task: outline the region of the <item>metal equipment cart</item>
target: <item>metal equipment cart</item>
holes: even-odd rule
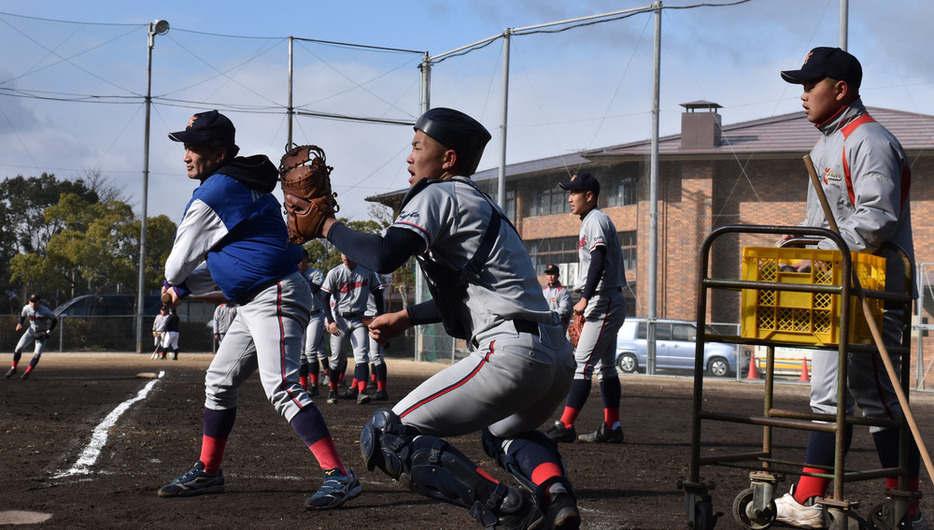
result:
[[[778,346],[803,347],[798,343],[708,334],[705,330],[709,288],[737,291],[747,289],[812,293],[828,293],[839,297],[839,341],[833,346],[809,346],[816,350],[836,350],[839,358],[837,403],[846,403],[847,353],[872,353],[878,351],[875,345],[850,343],[850,313],[851,296],[859,293],[849,280],[854,269],[846,243],[836,233],[818,228],[742,225],[731,225],[714,230],[704,241],[699,266],[697,306],[697,324],[698,332],[693,393],[691,454],[688,478],[679,481],[678,487],[684,491],[688,526],[695,529],[711,529],[717,521],[710,492],[715,486],[701,477],[701,466],[717,465],[749,470],[750,486],[737,495],[732,506],[733,515],[738,524],[749,529],[767,529],[776,521],[775,486],[786,474],[832,478],[832,493],[820,500],[830,517],[830,527],[841,529],[894,529],[915,497],[906,491],[908,443],[911,435],[905,421],[883,421],[847,416],[845,406],[839,406],[835,415],[784,410],[773,406],[774,373],[774,348]],[[788,233],[832,239],[840,250],[842,281],[834,285],[783,283],[716,278],[710,276],[710,251],[716,240],[725,235],[753,234],[781,236]],[[703,359],[704,345],[707,340],[766,347],[767,352],[762,415],[744,415],[729,411],[708,410],[704,397]],[[845,468],[845,427],[851,424],[900,428],[899,467],[857,471]],[[821,431],[835,434],[834,466],[823,473],[804,473],[803,462],[780,461],[773,457],[773,430],[786,428],[807,431]],[[762,449],[750,452],[701,456],[701,422],[717,422],[762,426]],[[898,476],[899,490],[887,490],[885,499],[864,520],[855,513],[858,503],[846,500],[843,489],[847,482]],[[900,347],[887,347],[891,355],[902,355],[900,385],[907,396],[910,368],[910,333],[904,332]],[[862,289],[868,300],[906,304],[905,327],[910,325],[912,296]]]

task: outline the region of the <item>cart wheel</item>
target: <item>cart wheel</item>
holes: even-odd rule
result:
[[[694,524],[692,528],[695,530],[712,530],[715,526],[717,517],[713,513],[712,501],[708,497],[707,499],[698,501],[694,504]]]
[[[733,503],[733,513],[735,520],[745,528],[753,530],[760,530],[768,528],[774,523],[777,515],[777,509],[774,501],[770,501],[769,505],[762,513],[758,514],[752,513],[754,494],[754,488],[751,487],[738,494]]]
[[[869,523],[868,527],[877,530],[892,530],[898,528],[898,525],[893,526],[888,522],[892,517],[890,511],[891,507],[883,503],[875,506],[872,509],[869,516]]]

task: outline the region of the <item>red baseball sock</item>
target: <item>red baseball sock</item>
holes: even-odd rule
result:
[[[612,429],[615,425],[619,423],[619,408],[606,408],[604,410],[605,418],[605,422],[608,428]]]
[[[308,378],[304,376],[300,376],[299,379],[300,384],[306,391],[308,388]]]
[[[801,476],[794,490],[793,496],[797,502],[804,504],[809,498],[814,497],[824,496],[827,488],[831,482],[831,479],[817,477]],[[804,467],[802,472],[819,473],[824,473],[825,469]]]
[[[200,460],[205,465],[205,472],[212,475],[217,473],[220,468],[223,455],[227,440],[215,438],[203,434],[202,446]]]
[[[561,421],[567,429],[573,426],[580,412],[580,410],[569,407],[565,407],[563,414],[560,421]]]
[[[920,485],[920,479],[916,477],[914,478],[909,478],[907,482],[907,487],[908,491],[915,492],[919,491]],[[886,487],[891,490],[898,490],[898,478],[885,478]],[[920,499],[916,499],[909,507],[908,512],[909,515],[914,516],[917,512],[919,505]]]
[[[346,470],[339,456],[334,443],[332,437],[328,436],[312,444],[309,448],[317,460],[323,470],[338,468],[342,473],[346,475]]]

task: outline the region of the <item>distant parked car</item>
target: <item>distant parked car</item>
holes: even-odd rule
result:
[[[694,371],[697,333],[696,322],[662,319],[657,319],[656,324],[656,368],[686,370]],[[645,318],[627,318],[620,330],[617,339],[617,368],[624,373],[634,373],[645,370],[647,363],[647,323]],[[704,368],[707,373],[714,376],[724,377],[736,374],[738,365],[737,348],[733,345],[707,341],[704,346]],[[748,355],[743,355],[740,370],[748,366]],[[715,333],[708,325],[707,333]]]

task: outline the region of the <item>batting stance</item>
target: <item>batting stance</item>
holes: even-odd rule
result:
[[[324,282],[324,276],[322,271],[309,265],[307,249],[302,248],[302,258],[299,264],[299,268],[306,280],[312,293],[312,301],[309,322],[306,328],[303,344],[299,377],[300,384],[314,397],[319,395],[319,376],[320,364],[327,367],[327,357],[321,342],[324,336],[324,303],[321,298],[321,287]],[[328,373],[327,368],[324,373]]]
[[[475,171],[490,135],[480,123],[456,110],[439,107],[425,112],[416,122],[411,154],[407,158],[410,188],[402,203],[400,213],[384,237],[356,232],[330,217],[323,226],[329,240],[356,262],[381,273],[391,272],[416,255],[434,299],[397,312],[380,315],[368,326],[373,336],[384,343],[413,325],[442,322],[449,334],[468,341],[471,355],[423,382],[391,409],[379,409],[364,426],[360,445],[369,469],[377,467],[418,493],[463,507],[484,526],[502,528],[579,527],[580,518],[574,493],[555,444],[537,430],[566,395],[574,368],[571,347],[543,297],[534,268],[520,237],[500,209],[468,178]],[[498,482],[441,436],[461,436],[481,429],[483,449],[535,497]]]
[[[572,214],[581,216],[578,249],[580,263],[576,290],[581,292],[580,300],[572,307],[576,318],[584,321],[575,353],[577,368],[572,386],[562,416],[548,432],[550,439],[560,442],[572,442],[578,439],[585,442],[622,443],[624,438],[619,419],[621,389],[615,362],[617,334],[625,319],[626,302],[621,289],[627,285],[624,271],[621,248],[616,228],[608,216],[597,207],[600,188],[597,180],[588,173],[572,175],[569,182],[559,184],[568,191]],[[590,393],[593,374],[597,368],[604,411],[604,421],[595,432],[577,436],[574,424]]]
[[[23,325],[28,319],[28,326],[25,332],[21,337],[14,350],[13,354],[12,367],[6,373],[7,380],[17,374],[17,366],[22,354],[23,350],[31,344],[35,345],[34,354],[28,366],[20,378],[26,380],[39,361],[44,350],[51,331],[56,327],[58,320],[49,308],[41,304],[41,297],[36,292],[29,296],[27,304],[23,307],[19,321],[15,329],[18,333],[23,327]]]
[[[223,492],[225,484],[220,462],[237,413],[240,387],[257,369],[268,400],[298,434],[324,470],[325,480],[319,490],[305,501],[306,509],[331,509],[360,494],[362,488],[354,474],[343,465],[321,413],[298,382],[299,359],[312,296],[307,283],[298,270],[300,247],[289,242],[280,204],[272,194],[278,180],[278,170],[265,155],[236,158],[235,129],[229,119],[215,110],[194,115],[184,131],[169,134],[170,139],[184,143],[184,159],[189,177],[200,182],[187,206],[166,264],[163,294],[168,293],[174,307],[187,295],[205,293],[220,289],[228,300],[238,303],[238,313],[206,372],[201,455],[197,465],[159,490],[159,496],[168,497]]]
[[[330,269],[321,288],[325,311],[326,330],[331,334],[331,343],[330,374],[328,404],[338,403],[337,380],[346,365],[348,347],[352,348],[355,364],[353,381],[345,394],[346,399],[356,399],[357,404],[368,404],[372,398],[365,392],[369,374],[369,348],[368,331],[362,319],[367,309],[367,302],[371,295],[376,299],[378,313],[383,313],[383,287],[377,274],[371,270],[359,265],[342,253],[342,264]]]

